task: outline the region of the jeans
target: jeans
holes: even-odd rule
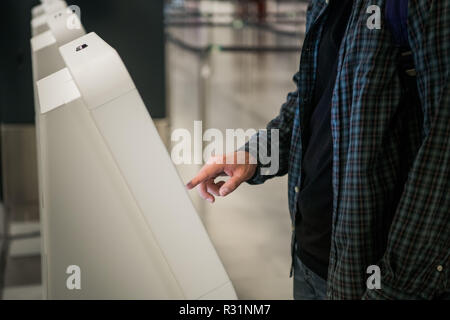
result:
[[[295,253],[294,264],[294,279],[293,292],[294,300],[326,300],[327,281],[316,274],[304,265]]]

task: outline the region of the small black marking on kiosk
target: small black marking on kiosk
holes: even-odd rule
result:
[[[76,48],[76,52],[77,52],[84,49],[88,47],[88,45],[87,44],[83,44],[77,47]]]

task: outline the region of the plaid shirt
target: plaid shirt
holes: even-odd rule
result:
[[[327,295],[331,299],[431,299],[450,291],[450,89],[449,85],[450,27],[450,6],[448,0],[409,0],[408,34],[416,66],[419,103],[408,103],[408,92],[404,92],[398,65],[399,49],[394,45],[390,31],[384,24],[384,0],[356,0],[340,50],[338,72],[332,99],[333,173],[333,207],[332,236]],[[298,89],[289,95],[278,116],[269,123],[266,129],[279,129],[279,171],[274,175],[262,175],[260,169],[248,183],[259,184],[270,178],[288,173],[289,205],[293,226],[297,212],[298,189],[301,185],[302,129],[308,119],[304,112],[310,107],[316,73],[318,47],[328,1],[312,0],[307,15],[307,31],[301,55],[299,71],[294,78]],[[367,269],[372,264],[381,268],[381,289],[367,289],[366,282],[369,276]],[[371,4],[381,7],[381,29],[369,29],[366,23],[371,14],[366,11]],[[267,135],[258,134],[251,139],[259,139],[260,148],[271,142],[269,130]],[[255,154],[250,143],[245,148]]]

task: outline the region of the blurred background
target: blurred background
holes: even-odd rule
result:
[[[233,0],[229,1],[191,0],[74,0],[67,3],[81,7],[81,20],[87,32],[94,31],[118,51],[125,63],[169,151],[171,147],[170,133],[177,128],[187,129],[193,133],[194,121],[202,120],[204,130],[208,129],[263,128],[278,112],[288,93],[296,88],[291,78],[297,70],[305,27],[307,0]],[[38,0],[3,0],[0,15],[2,45],[0,53],[0,155],[1,159],[0,252],[0,295],[2,299],[41,299],[40,242],[33,95],[30,47],[30,30],[31,8],[39,4]],[[191,191],[190,195],[234,285],[239,299],[292,299],[292,281],[289,277],[290,261],[289,245],[291,231],[287,201],[287,178],[272,179],[262,186],[242,185],[238,191],[211,204],[200,201],[196,191]],[[178,165],[177,169],[183,181],[187,182],[201,168],[196,165]]]

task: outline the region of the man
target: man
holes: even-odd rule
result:
[[[297,91],[290,93],[278,116],[269,123],[267,129],[279,129],[279,171],[272,175],[264,175],[260,163],[252,164],[259,155],[250,143],[234,154],[214,157],[186,187],[190,189],[198,185],[202,198],[213,202],[216,196],[225,196],[234,191],[243,181],[258,185],[271,177],[289,174],[289,205],[293,226],[292,249],[294,276],[294,299],[425,299],[442,298],[450,293],[450,89],[449,84],[450,62],[450,17],[448,0],[410,0],[408,10],[407,41],[412,53],[407,53],[395,45],[391,31],[384,23],[378,28],[368,28],[369,9],[374,6],[383,9],[389,0],[327,1],[311,1],[307,15],[307,31],[303,47],[299,71],[294,78],[297,84]],[[412,54],[416,72],[406,78],[400,62],[407,54]],[[381,285],[368,285],[368,270],[380,270]],[[264,135],[260,132],[252,140],[259,139],[259,148],[266,148],[271,141],[271,134]],[[231,176],[227,182],[214,183],[215,178],[224,174]],[[246,163],[233,161],[239,157],[246,158]]]

